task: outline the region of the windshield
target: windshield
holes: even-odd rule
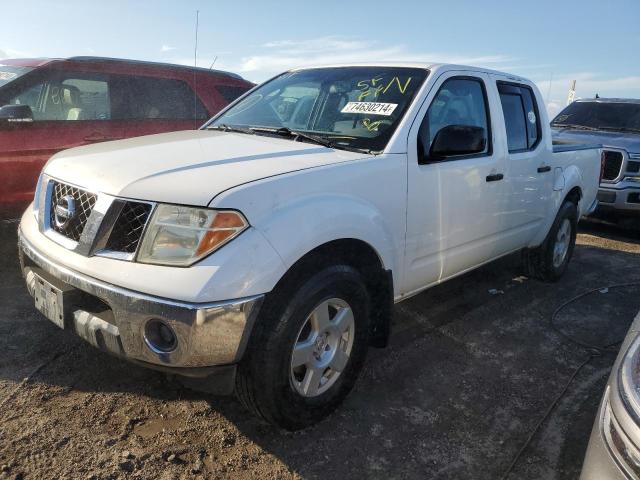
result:
[[[553,126],[574,126],[597,129],[620,131],[634,131],[640,133],[640,103],[621,103],[585,102],[581,101],[572,103],[556,116],[552,123]]]
[[[311,135],[326,141],[333,148],[354,148],[375,151],[383,150],[418,90],[428,75],[428,70],[415,68],[379,67],[344,67],[311,69],[284,73],[259,87],[205,127],[248,129],[257,128],[295,132],[304,132],[307,136],[290,136],[303,141]],[[259,134],[269,134],[265,130],[251,132]]]
[[[0,64],[0,87],[1,87],[16,79],[29,72],[33,70],[33,68],[25,67],[20,67],[5,65]]]

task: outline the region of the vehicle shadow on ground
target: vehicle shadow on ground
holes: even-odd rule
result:
[[[25,386],[46,398],[51,390],[62,398],[72,392],[87,394],[117,394],[129,410],[119,413],[117,404],[108,412],[119,421],[137,423],[154,420],[154,409],[147,413],[131,403],[160,402],[165,408],[166,430],[187,438],[193,451],[222,450],[225,442],[254,444],[306,479],[333,476],[341,478],[499,478],[549,404],[588,355],[583,349],[567,342],[549,326],[549,317],[558,305],[589,289],[621,281],[640,281],[640,254],[580,245],[566,277],[554,285],[522,278],[517,255],[508,257],[420,294],[396,306],[393,335],[388,349],[371,351],[361,379],[342,407],[323,422],[302,432],[286,433],[253,418],[231,397],[213,397],[187,390],[158,373],[134,366],[99,352],[39,317],[20,281],[17,267],[2,266],[12,280],[3,284],[0,312],[0,382],[17,382],[44,364]],[[517,465],[513,478],[577,478],[602,389],[614,356],[599,358],[585,367]],[[624,290],[611,290],[567,307],[558,317],[559,328],[593,341],[612,341],[623,336],[640,305],[640,297]],[[194,428],[169,423],[171,416],[186,418],[191,414],[171,405],[207,401],[213,413],[211,418],[198,407],[191,413],[204,417]],[[213,446],[204,431],[224,430],[223,446]],[[20,410],[31,405],[34,397],[14,402],[13,416],[28,415]],[[49,410],[49,415],[73,414],[74,409]],[[146,440],[151,449],[156,437]],[[56,351],[61,355],[46,363]],[[250,457],[246,469],[252,470]]]

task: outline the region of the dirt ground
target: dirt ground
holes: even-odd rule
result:
[[[570,343],[549,326],[550,316],[558,305],[586,290],[621,282],[640,281],[640,234],[595,224],[583,226],[568,274],[555,285],[522,278],[517,257],[509,257],[428,291],[396,306],[394,331],[390,348],[370,351],[364,373],[344,405],[334,415],[309,430],[285,433],[252,418],[232,397],[213,398],[181,388],[158,373],[140,368],[103,354],[38,315],[24,287],[16,262],[16,224],[0,223],[0,478],[20,479],[187,478],[377,478],[500,479],[537,423],[580,365],[590,356],[586,350]],[[614,356],[608,354],[591,360],[579,373],[516,464],[510,479],[572,479],[578,476],[592,423]],[[562,330],[601,345],[621,339],[640,306],[639,291],[627,288],[598,292],[566,307],[556,319]]]

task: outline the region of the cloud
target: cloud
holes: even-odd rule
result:
[[[302,40],[283,39],[267,42],[255,48],[256,53],[230,62],[221,58],[216,67],[223,68],[250,76],[252,80],[263,80],[275,74],[291,68],[326,64],[383,61],[391,61],[442,62],[479,65],[495,68],[513,58],[498,54],[471,56],[462,56],[445,53],[414,51],[401,44],[382,44],[376,41],[340,36],[325,36]]]
[[[250,56],[232,56],[230,52],[218,52],[214,55],[203,52],[198,55],[198,65],[208,68],[213,58],[218,55],[214,68],[242,74],[245,78],[257,82],[263,81],[278,73],[292,68],[326,64],[387,61],[432,63],[439,62],[480,66],[517,74],[535,81],[541,92],[550,115],[554,115],[565,106],[571,80],[577,80],[576,97],[592,97],[597,93],[603,96],[640,96],[640,76],[612,77],[591,72],[564,73],[560,65],[533,63],[496,52],[474,55],[461,55],[454,52],[426,51],[408,47],[401,43],[384,43],[359,37],[339,36],[325,36],[305,39],[279,39],[252,46]],[[193,65],[193,58],[182,57],[171,60],[177,63]],[[549,72],[555,72],[550,87],[549,82]]]
[[[551,86],[548,78],[544,80],[537,79],[536,83],[546,102],[550,117],[566,106],[569,90],[574,79],[576,82],[576,98],[592,98],[597,94],[602,97],[640,97],[640,76],[609,77],[590,72],[577,72],[573,73],[564,73],[551,79]]]
[[[160,51],[164,53],[167,52],[171,51],[176,50],[176,47],[170,46],[165,44],[161,46]]]
[[[565,106],[566,105],[562,104],[553,101],[546,104],[548,116],[549,120],[552,120]]]
[[[33,56],[25,52],[17,50],[7,47],[0,47],[0,59],[17,58],[22,58],[29,57]]]

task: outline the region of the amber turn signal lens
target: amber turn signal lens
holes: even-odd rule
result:
[[[247,226],[246,222],[240,214],[230,211],[226,211],[217,213],[211,225],[202,238],[196,252],[197,256],[203,255],[212,250],[237,234]]]

